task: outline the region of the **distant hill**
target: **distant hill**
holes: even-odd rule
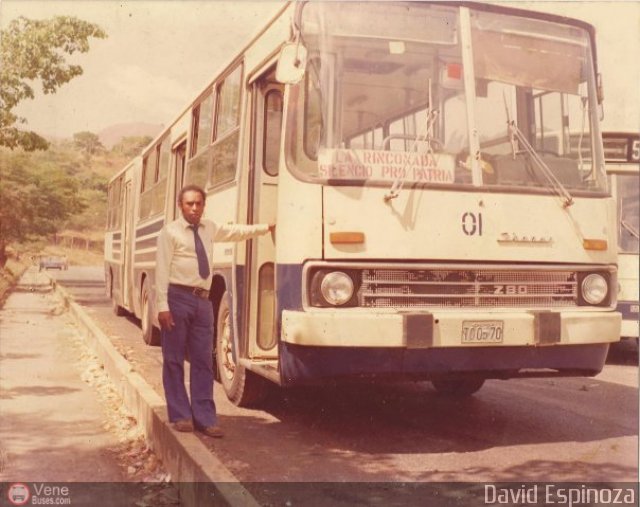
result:
[[[164,125],[151,124],[139,122],[130,123],[116,124],[108,127],[97,133],[102,144],[108,149],[112,148],[117,143],[124,137],[143,136],[149,136],[154,137],[159,134]]]

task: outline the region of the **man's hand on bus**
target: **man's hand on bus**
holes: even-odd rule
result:
[[[170,311],[163,311],[158,313],[158,319],[161,329],[166,330],[171,330],[175,324],[173,320],[172,315]]]
[[[271,234],[272,239],[275,241],[275,231],[276,225],[274,224],[269,224],[269,231]]]

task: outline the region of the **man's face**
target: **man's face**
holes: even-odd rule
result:
[[[204,203],[202,195],[196,191],[188,191],[183,194],[180,205],[183,216],[188,223],[193,224],[198,224],[203,213],[204,207]]]

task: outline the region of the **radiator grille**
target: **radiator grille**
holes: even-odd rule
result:
[[[429,308],[433,307],[456,308],[486,308],[490,307],[517,308],[547,307],[552,308],[577,306],[578,294],[576,271],[549,271],[477,269],[364,269],[358,294],[359,305],[363,307],[378,308]]]

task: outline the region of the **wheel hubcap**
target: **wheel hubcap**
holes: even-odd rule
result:
[[[223,365],[223,375],[229,380],[233,380],[235,369],[235,363],[233,359],[233,353],[229,319],[229,315],[227,314],[224,319],[221,340],[221,354]]]
[[[143,296],[142,309],[142,319],[141,326],[144,334],[145,333],[146,333],[148,326],[148,299],[145,293],[145,296]]]

